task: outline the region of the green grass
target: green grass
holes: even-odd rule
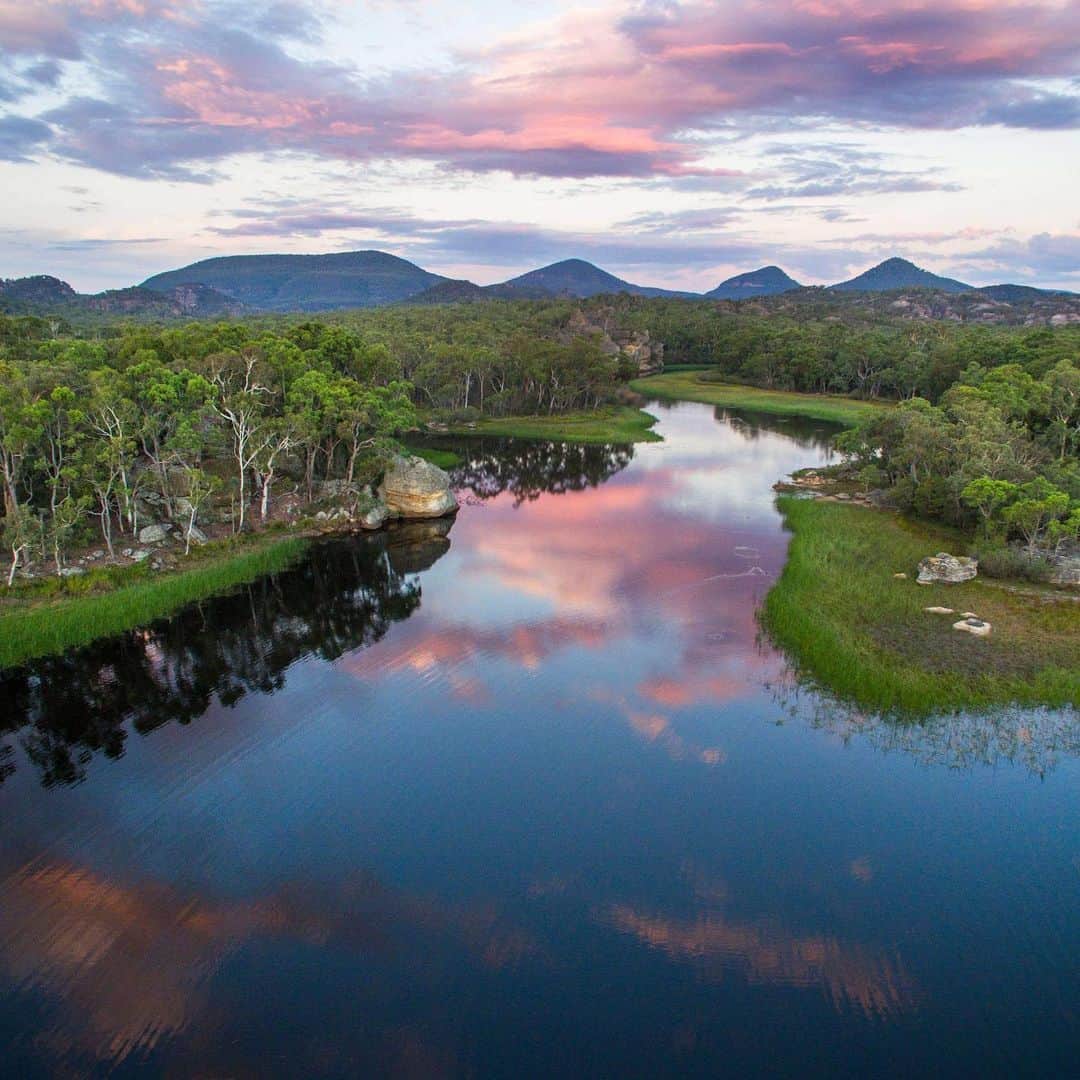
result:
[[[405,446],[407,452],[443,469],[449,469],[461,463],[461,457],[455,452],[443,449]]]
[[[451,429],[455,435],[489,435],[586,443],[625,443],[662,441],[660,436],[651,430],[657,418],[641,410],[626,406],[617,406],[589,411],[537,416],[487,418],[477,421],[475,426]]]
[[[762,624],[777,643],[786,650],[801,675],[840,698],[871,710],[917,715],[1014,704],[1080,707],[1080,612],[1073,601],[1044,602],[1047,593],[1018,593],[981,578],[959,585],[917,585],[915,577],[918,559],[943,549],[962,554],[966,547],[955,534],[870,509],[784,496],[777,503],[793,536],[786,566],[764,602]],[[982,639],[951,629],[963,611],[973,611],[993,625],[992,636]],[[934,605],[954,608],[957,616],[935,615],[923,610]],[[893,578],[896,572],[908,573],[906,581]]]
[[[630,382],[631,388],[638,393],[664,400],[691,401],[712,405],[780,415],[795,415],[852,427],[869,418],[888,405],[842,397],[768,390],[750,386],[714,382],[702,377],[709,372],[693,371],[674,371]]]
[[[165,617],[190,603],[218,594],[289,566],[305,552],[309,541],[299,537],[265,536],[250,541],[212,545],[192,556],[198,561],[194,568],[151,575],[146,564],[64,580],[65,589],[57,597],[43,597],[40,590],[6,596],[0,609],[0,670],[41,656],[57,654]],[[107,588],[111,591],[71,596],[67,584],[78,582],[72,591]]]

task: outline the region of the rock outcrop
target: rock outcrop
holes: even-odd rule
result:
[[[457,512],[458,503],[449,483],[449,477],[442,469],[418,457],[396,456],[388,466],[378,493],[381,501],[386,507],[388,517],[410,519],[438,518]]]
[[[569,338],[600,334],[600,347],[610,356],[623,356],[636,365],[638,376],[645,376],[659,373],[664,370],[664,343],[653,340],[648,330],[633,331],[615,325],[615,313],[610,310],[595,313],[591,321],[580,308],[570,317],[564,337]]]
[[[957,557],[943,551],[934,556],[929,556],[921,560],[918,566],[917,583],[922,584],[945,583],[953,584],[965,582],[976,577],[978,564],[976,559],[961,556]]]

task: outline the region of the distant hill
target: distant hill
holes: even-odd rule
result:
[[[199,285],[176,286],[164,291],[157,291],[138,286],[106,291],[98,294],[79,294],[68,283],[54,277],[41,275],[20,279],[0,280],[0,309],[15,314],[45,314],[72,317],[82,314],[127,316],[169,319],[186,317],[195,318],[223,316],[232,317],[244,313],[244,305],[207,286]]]
[[[377,306],[403,300],[449,279],[429,272],[404,259],[380,251],[357,251],[322,255],[253,255],[220,257],[206,260],[148,278],[142,286],[157,291],[166,291],[174,287],[198,284],[209,286],[251,308],[272,311],[313,311]]]
[[[636,285],[619,278],[586,261],[579,259],[568,259],[529,272],[502,283],[502,287],[510,286],[517,290],[526,289],[531,290],[540,289],[551,295],[585,298],[601,294],[615,294],[623,292],[633,295],[650,297],[667,296],[690,296],[694,294]]]
[[[555,294],[538,286],[516,285],[509,283],[502,283],[489,286],[480,286],[467,280],[455,280],[442,281],[419,293],[406,298],[402,303],[412,305],[462,303],[467,303],[496,300],[533,300],[552,299]]]
[[[1063,290],[1051,290],[1016,284],[1001,284],[981,287],[977,291],[994,299],[1008,303],[1022,303],[1048,299],[1076,297],[1078,294]]]
[[[198,284],[184,284],[161,290],[152,290],[143,286],[136,286],[89,295],[81,295],[77,297],[78,306],[85,310],[103,314],[135,315],[166,318],[187,316],[192,317],[234,316],[244,313],[245,307],[242,303],[209,286]]]
[[[69,283],[48,275],[36,275],[22,278],[8,279],[0,279],[0,297],[6,306],[12,310],[31,309],[53,306],[62,306],[74,300],[78,295]]]
[[[704,294],[707,298],[720,299],[742,299],[779,294],[802,287],[798,283],[777,266],[770,265],[754,271],[742,273],[726,280],[712,290]]]
[[[963,292],[972,290],[973,286],[929,272],[902,258],[890,258],[850,280],[829,286],[832,290],[857,291],[885,291],[897,289],[923,288],[934,289],[946,292]]]

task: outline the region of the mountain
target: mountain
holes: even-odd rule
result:
[[[5,306],[13,309],[63,306],[75,299],[78,295],[69,283],[48,275],[36,275],[28,277],[11,279],[0,279],[0,299]]]
[[[274,311],[314,311],[356,307],[369,307],[401,301],[448,279],[427,271],[404,259],[380,251],[357,251],[322,255],[253,255],[220,257],[204,260],[179,269],[158,274],[143,282],[143,287],[162,292],[177,286],[199,284],[209,286],[251,308]]]
[[[707,298],[718,299],[744,299],[759,296],[775,295],[802,287],[779,267],[771,265],[751,272],[742,273],[726,280],[712,290],[704,294]]]
[[[635,285],[617,277],[586,261],[576,258],[561,261],[526,273],[492,288],[511,286],[516,290],[542,290],[550,295],[583,298],[604,294],[624,292],[633,295],[651,297],[696,295],[655,288]]]
[[[936,275],[920,268],[908,261],[900,258],[890,258],[850,280],[829,286],[832,290],[857,291],[883,291],[906,288],[925,288],[936,289],[946,292],[969,292],[973,287],[958,281]]]

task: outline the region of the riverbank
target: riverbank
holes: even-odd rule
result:
[[[644,396],[673,401],[690,401],[722,407],[787,416],[797,416],[849,426],[854,426],[876,414],[890,405],[842,397],[769,390],[751,386],[710,381],[702,377],[712,372],[692,371],[674,371],[631,381],[631,389]]]
[[[767,597],[760,615],[764,628],[789,655],[799,673],[826,690],[867,709],[918,715],[1010,704],[1080,707],[1080,618],[1075,601],[1047,589],[1015,591],[998,582],[980,578],[958,585],[917,585],[915,576],[918,560],[939,550],[961,550],[957,535],[881,511],[784,495],[777,503],[792,537],[786,567]],[[962,612],[973,612],[993,626],[991,636],[983,639],[951,628]],[[954,609],[955,616],[926,612],[931,605]]]
[[[281,570],[301,558],[311,541],[306,537],[289,536],[278,532],[216,543],[194,551],[186,558],[184,568],[173,571],[152,571],[147,563],[106,568],[68,579],[45,578],[40,587],[15,591],[0,598],[0,669],[86,645],[99,638],[119,633],[170,615],[186,605],[219,594]]]
[[[629,443],[662,441],[661,437],[650,429],[657,423],[657,418],[642,410],[629,406],[612,406],[595,410],[561,414],[481,419],[470,425],[449,428],[449,434],[468,436],[496,436],[587,443]]]

